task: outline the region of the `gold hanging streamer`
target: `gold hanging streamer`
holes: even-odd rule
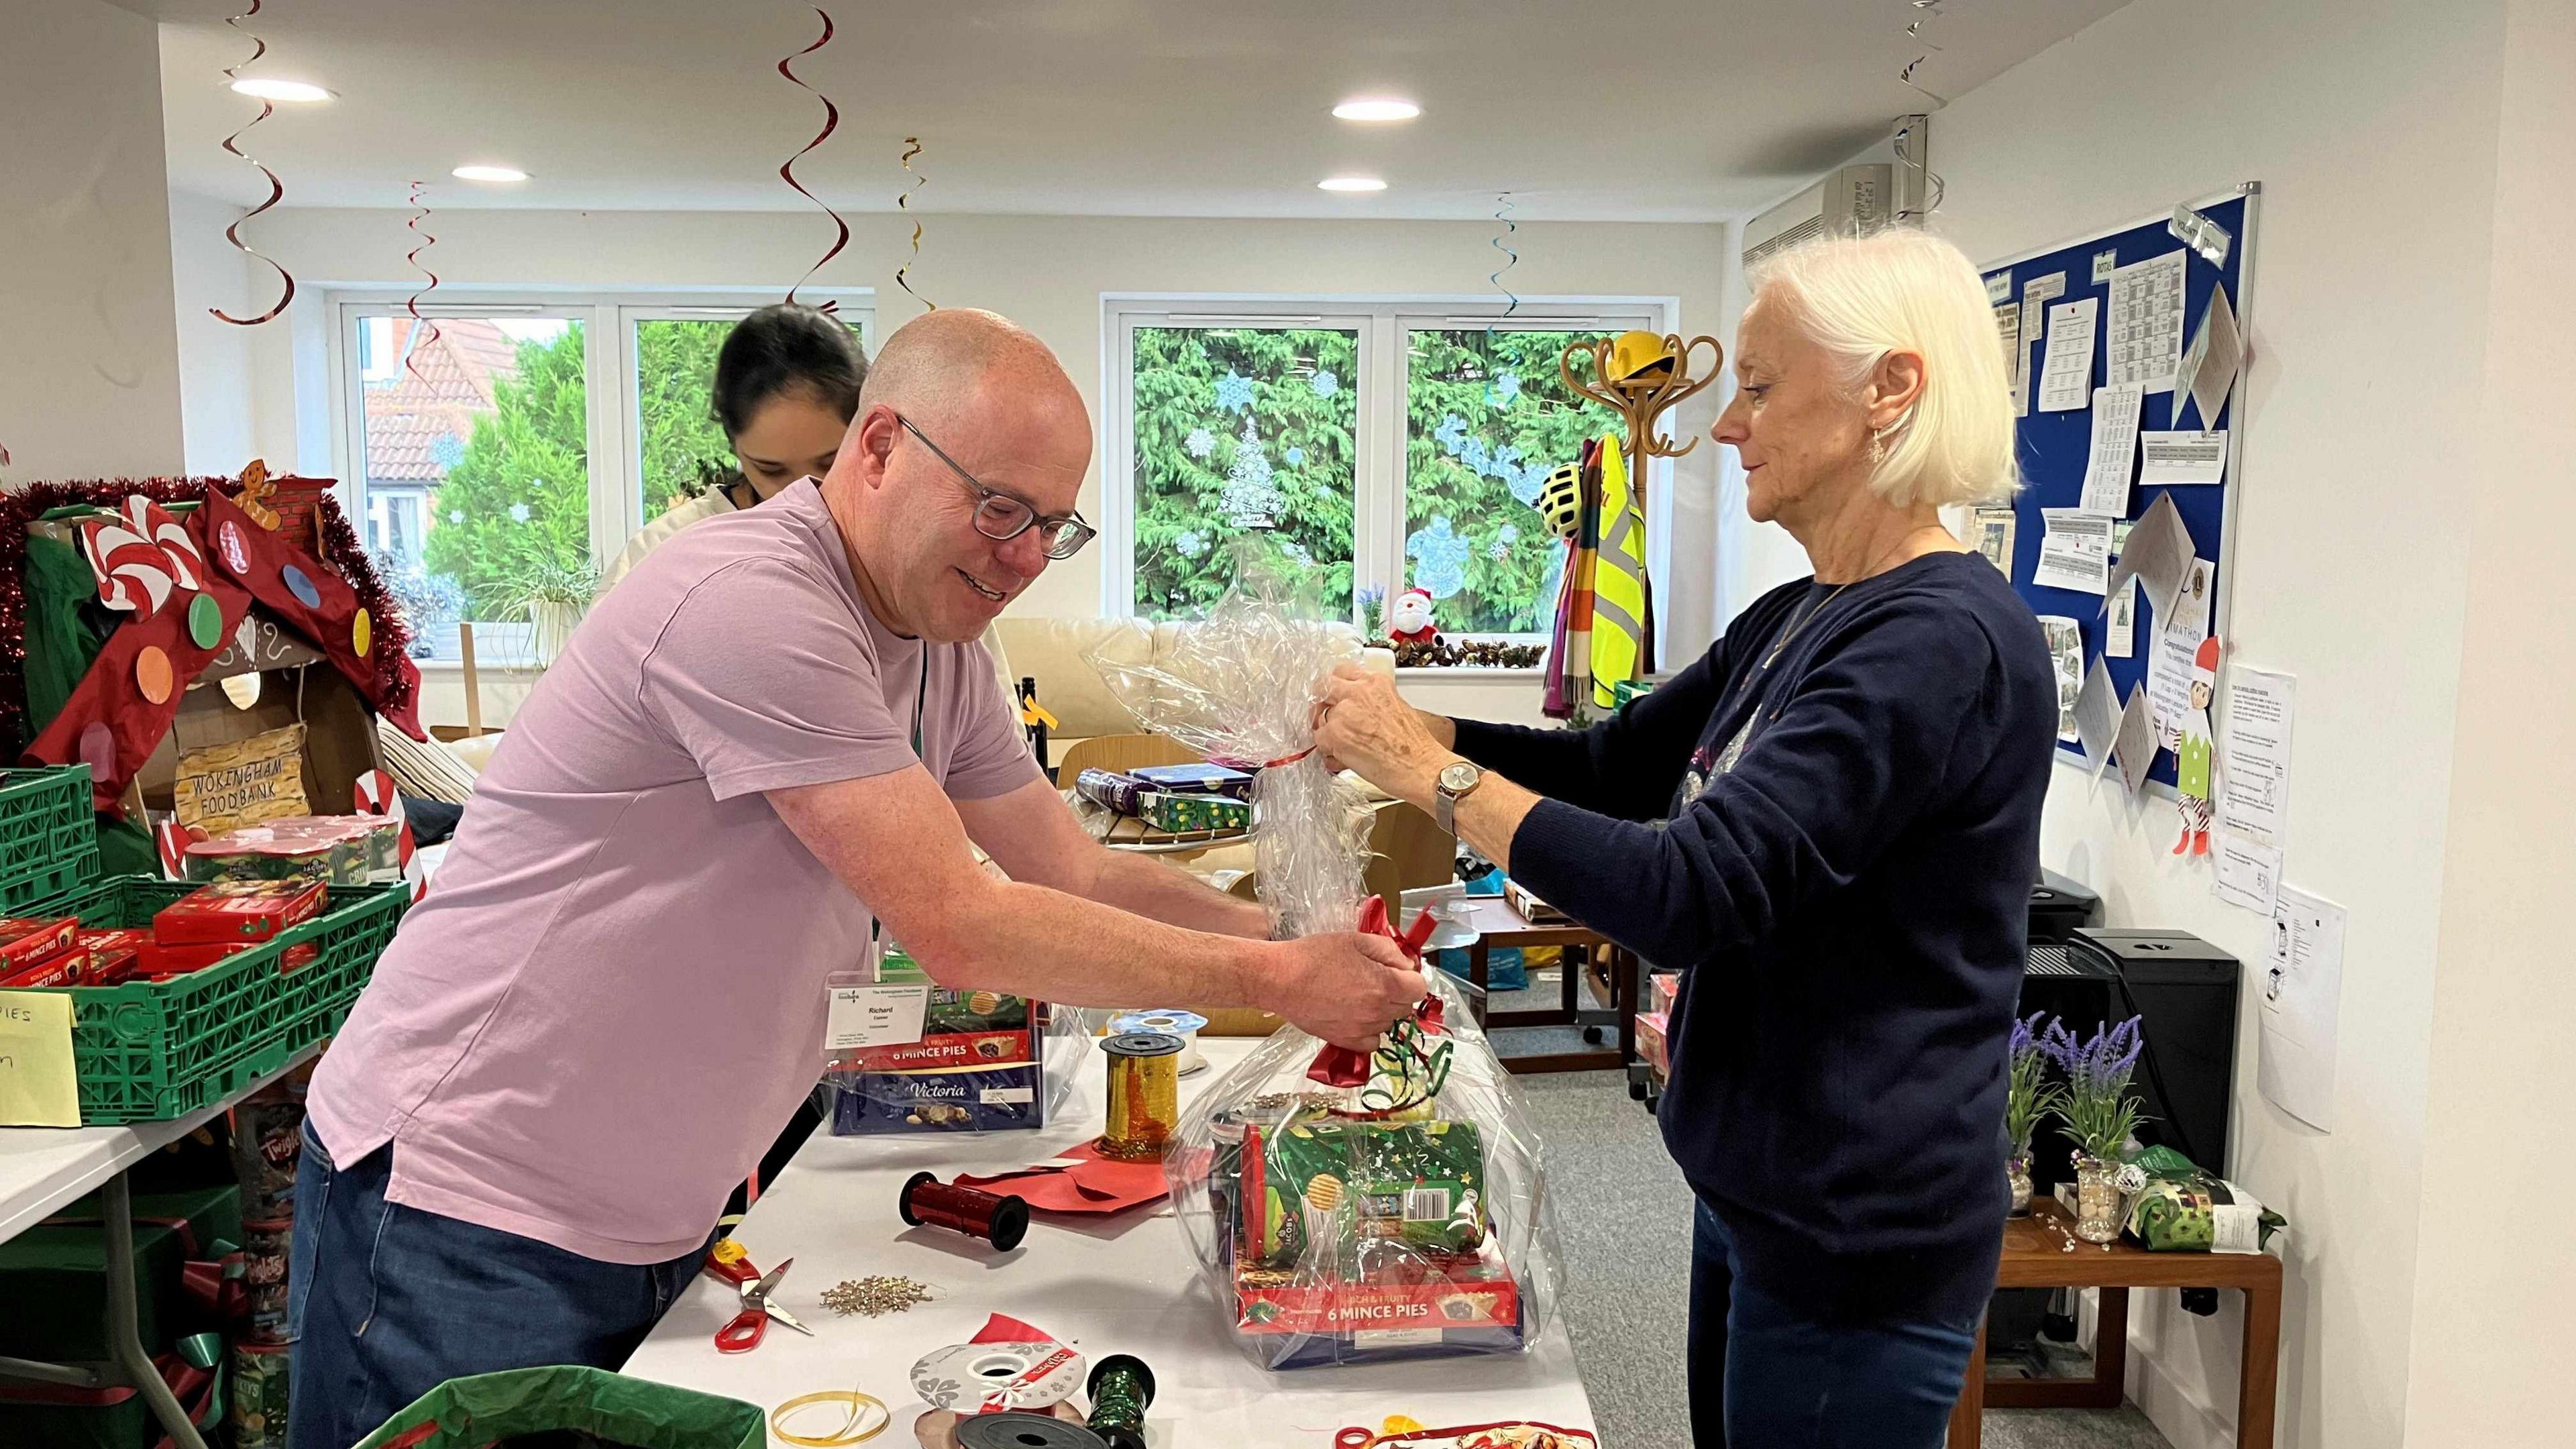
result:
[[[220,148],[254,166],[268,181],[272,189],[268,197],[225,230],[226,240],[245,254],[267,264],[277,271],[283,285],[282,295],[270,309],[254,317],[233,317],[219,307],[208,309],[217,320],[234,325],[248,326],[264,323],[280,315],[292,301],[296,288],[292,275],[278,262],[261,254],[239,238],[240,225],[276,206],[283,196],[283,183],[274,171],[237,147],[236,141],[275,112],[274,102],[263,99],[260,113],[220,142]],[[251,55],[222,71],[229,81],[238,81],[240,71],[266,55],[265,41],[243,30],[238,22],[258,15],[265,0],[252,0],[247,10],[226,19],[225,24],[253,41],[255,48]]]
[[[914,170],[911,160],[923,150],[917,136],[907,136],[905,140],[906,149],[899,158],[903,168],[913,179],[897,200],[898,211],[909,217],[913,216],[908,205],[911,193],[926,182],[926,176]],[[899,286],[909,295],[922,302],[927,310],[937,310],[937,304],[922,296],[908,283],[907,274],[918,259],[923,229],[917,217],[912,217],[911,258],[898,267],[895,278]]]

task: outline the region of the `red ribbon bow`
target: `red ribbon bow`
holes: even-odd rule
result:
[[[1419,912],[1409,929],[1401,933],[1393,929],[1383,896],[1371,896],[1363,903],[1355,929],[1364,934],[1378,934],[1396,942],[1408,961],[1419,966],[1425,944],[1436,924],[1428,908]],[[1335,1087],[1358,1087],[1368,1082],[1372,1054],[1329,1044],[1320,1049],[1307,1074],[1311,1081]],[[1427,995],[1416,1008],[1415,1018],[1427,1032],[1441,1031],[1443,1007],[1438,995]]]

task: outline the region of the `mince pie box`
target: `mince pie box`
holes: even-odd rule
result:
[[[69,917],[19,918],[0,918],[0,978],[17,975],[75,948],[79,927],[77,920]]]
[[[153,935],[163,947],[222,944],[257,944],[319,914],[328,887],[321,881],[283,880],[249,880],[211,882],[162,910],[154,918]]]
[[[0,976],[0,989],[77,987],[88,984],[88,954],[77,945],[44,958],[11,974]]]
[[[1525,1342],[1520,1285],[1490,1240],[1469,1258],[1437,1259],[1399,1252],[1360,1255],[1349,1268],[1325,1273],[1265,1268],[1245,1258],[1235,1268],[1236,1332],[1272,1370],[1519,1350]]]
[[[123,928],[98,929],[84,928],[78,932],[78,946],[88,957],[83,985],[106,986],[119,984],[136,973],[141,952],[152,944],[147,931]]]

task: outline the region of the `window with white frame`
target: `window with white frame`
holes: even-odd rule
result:
[[[1189,617],[1218,599],[1233,575],[1233,539],[1265,530],[1281,555],[1304,565],[1328,608],[1348,602],[1355,623],[1374,633],[1387,595],[1417,586],[1433,595],[1436,625],[1450,635],[1540,639],[1549,631],[1564,552],[1536,506],[1548,473],[1576,459],[1584,438],[1613,430],[1614,420],[1564,387],[1557,361],[1566,345],[1632,329],[1670,331],[1672,304],[1661,299],[1523,305],[1512,318],[1460,314],[1467,304],[1426,301],[1225,300],[1106,297],[1104,611],[1116,616]],[[1660,475],[1648,478],[1650,529],[1659,540],[1669,513]]]
[[[774,296],[476,292],[413,315],[398,295],[335,294],[333,366],[341,387],[340,478],[378,569],[414,624],[414,654],[439,661],[460,657],[460,623],[474,623],[479,658],[501,664],[542,663],[551,644],[541,623],[574,616],[595,591],[597,572],[643,524],[733,470],[730,447],[712,412],[710,388],[717,352],[736,321]],[[867,342],[872,305],[865,292],[838,296],[838,315]]]

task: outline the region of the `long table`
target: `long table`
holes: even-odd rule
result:
[[[1431,1426],[1523,1419],[1589,1429],[1593,1415],[1561,1320],[1526,1354],[1269,1372],[1232,1346],[1227,1319],[1205,1284],[1168,1201],[1105,1219],[1036,1214],[1024,1245],[1008,1254],[940,1228],[906,1228],[896,1210],[901,1185],[917,1171],[994,1173],[1046,1159],[1098,1134],[1102,1120],[1103,1059],[1095,1049],[1078,1066],[1075,1095],[1046,1129],[988,1134],[841,1138],[817,1133],[762,1195],[733,1236],[763,1270],[794,1258],[776,1300],[817,1332],[811,1339],[773,1324],[762,1344],[745,1354],[718,1354],[711,1338],[739,1307],[733,1287],[700,1277],[624,1366],[629,1374],[744,1400],[766,1409],[806,1392],[855,1388],[887,1402],[895,1422],[871,1447],[912,1445],[911,1422],[926,1409],[909,1386],[909,1368],[931,1349],[968,1340],[997,1312],[1047,1331],[1093,1360],[1117,1352],[1145,1359],[1159,1382],[1148,1426],[1155,1449],[1274,1445],[1326,1449],[1343,1426],[1370,1428],[1399,1413]],[[879,1318],[834,1316],[819,1295],[836,1282],[873,1275],[906,1275],[933,1286],[937,1301]],[[1202,1039],[1209,1068],[1182,1081],[1185,1102],[1251,1051],[1251,1040]]]
[[[118,1356],[113,1366],[61,1365],[0,1358],[0,1376],[81,1387],[131,1387],[140,1392],[177,1449],[206,1449],[203,1441],[168,1388],[139,1338],[129,1193],[124,1171],[158,1150],[189,1135],[251,1093],[301,1066],[319,1048],[306,1048],[272,1073],[213,1103],[177,1119],[119,1126],[0,1129],[0,1241],[8,1240],[96,1188],[103,1188],[102,1215],[108,1273],[108,1340]]]

